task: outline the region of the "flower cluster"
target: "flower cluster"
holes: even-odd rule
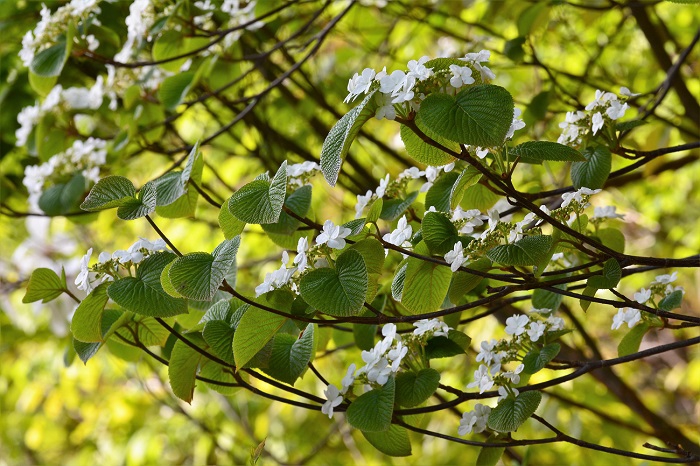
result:
[[[106,141],[89,137],[86,141],[76,140],[70,148],[53,156],[46,163],[39,165],[30,165],[25,168],[23,183],[29,192],[28,202],[32,209],[39,210],[38,203],[46,183],[50,181],[56,182],[62,180],[75,173],[80,172],[88,180],[96,183],[100,178],[100,168],[106,161]]]
[[[634,293],[633,298],[638,304],[657,306],[659,302],[673,293],[681,293],[681,298],[685,290],[679,286],[673,286],[672,284],[677,278],[677,271],[672,274],[657,275],[648,288],[641,288],[638,292]],[[631,329],[642,320],[643,316],[639,309],[629,308],[619,309],[613,319],[612,330],[617,330],[625,324]]]
[[[343,397],[356,381],[375,386],[382,386],[386,384],[390,377],[399,371],[402,363],[406,358],[413,343],[425,344],[428,339],[435,336],[447,336],[450,329],[445,323],[436,319],[423,319],[414,323],[415,328],[411,334],[404,337],[397,333],[397,328],[395,324],[387,324],[382,327],[382,338],[370,351],[362,351],[361,356],[365,365],[357,369],[354,363],[350,365],[341,383],[341,390],[331,383],[324,392],[327,400],[322,407],[322,412],[332,418],[333,409],[343,401]]]
[[[558,143],[574,146],[582,145],[583,137],[589,134],[596,135],[606,123],[622,118],[629,107],[626,103],[627,99],[638,94],[631,94],[628,89],[623,87],[620,92],[621,98],[612,93],[596,90],[594,100],[586,106],[584,111],[567,112],[564,122],[558,125],[562,129],[562,133],[558,139]]]
[[[56,85],[49,93],[46,97],[43,102],[30,106],[25,107],[18,113],[17,120],[20,126],[15,132],[16,140],[16,146],[24,146],[27,142],[32,130],[39,122],[44,115],[51,113],[59,113],[70,110],[85,109],[97,110],[102,104],[104,92],[103,78],[99,75],[94,84],[91,88],[80,88],[72,87],[64,90],[61,85]]]
[[[429,57],[424,56],[417,60],[410,60],[407,64],[408,71],[398,70],[388,73],[385,68],[378,72],[370,68],[366,68],[360,73],[355,73],[349,81],[347,86],[348,94],[344,101],[351,102],[362,94],[366,94],[373,90],[377,91],[376,98],[378,105],[375,115],[379,119],[395,119],[397,110],[403,112],[417,109],[422,101],[431,90],[440,90],[446,92],[453,93],[465,86],[474,84],[476,79],[471,75],[475,72],[480,72],[480,80],[484,82],[495,77],[489,68],[481,64],[488,61],[491,53],[485,50],[477,53],[470,53],[460,59],[465,65],[450,64],[448,68],[436,71],[433,67],[426,67]],[[421,83],[426,85],[421,87]]]
[[[506,320],[505,332],[510,335],[510,339],[482,341],[476,360],[480,365],[474,373],[474,381],[468,384],[466,388],[479,388],[480,394],[498,385],[498,391],[501,399],[511,395],[516,397],[519,391],[512,386],[520,384],[520,373],[526,368],[522,362],[525,354],[537,346],[543,344],[543,336],[548,332],[554,332],[564,329],[564,320],[551,314],[551,309],[534,309],[528,314],[517,314],[510,317]],[[520,363],[511,371],[504,371],[502,367],[511,362]]]
[[[458,430],[458,434],[461,436],[471,433],[478,433],[483,432],[486,428],[489,415],[491,411],[491,407],[479,403],[475,405],[474,410],[463,413]]]
[[[52,13],[44,4],[40,12],[41,18],[33,31],[29,31],[22,37],[22,47],[19,56],[25,66],[29,67],[37,54],[50,47],[56,43],[61,35],[66,33],[67,25],[73,22],[83,25],[89,17],[92,24],[100,25],[95,16],[102,12],[98,6],[99,0],[73,0],[62,6]],[[84,38],[90,51],[96,49],[99,43],[93,35],[85,35]]]
[[[321,169],[317,163],[312,161],[306,161],[301,163],[293,164],[287,166],[287,184],[292,187],[297,186],[302,186],[308,183],[310,179],[315,173]]]
[[[89,264],[93,251],[91,247],[80,261],[80,271],[74,282],[78,289],[89,293],[93,288],[93,284],[98,280],[102,282],[113,279],[119,274],[119,269],[128,269],[133,265],[141,263],[145,258],[154,253],[160,251],[168,250],[166,243],[161,238],[153,242],[143,238],[142,237],[126,250],[117,250],[111,254],[107,252],[101,252],[98,257],[98,262],[90,266]]]

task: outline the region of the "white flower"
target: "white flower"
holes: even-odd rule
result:
[[[593,134],[595,134],[603,127],[604,123],[604,122],[603,118],[600,112],[597,112],[593,115],[592,120],[592,128]]]
[[[483,432],[486,428],[488,419],[491,409],[490,407],[482,404],[476,404],[474,411],[467,412],[463,413],[458,430],[458,434],[461,436],[471,433],[478,433]]]
[[[519,375],[524,369],[524,364],[520,364],[514,371],[509,371],[502,374],[505,378],[509,379],[512,384],[518,384],[520,381],[520,375]]]
[[[635,93],[631,93],[630,89],[624,86],[623,85],[620,89],[620,95],[621,95],[632,98],[631,97],[639,96],[641,94]]]
[[[423,176],[425,176],[425,171],[421,171],[419,168],[415,167],[411,167],[409,168],[404,170],[398,177],[399,180],[405,178],[413,179],[417,179]]]
[[[396,331],[397,329],[395,324],[391,323],[387,324],[382,327],[382,334],[384,337],[390,341],[393,341],[396,336]]]
[[[384,118],[388,120],[394,120],[396,117],[396,111],[394,107],[392,96],[387,94],[378,94],[376,98],[379,104],[379,105],[375,113],[375,117],[380,120]]]
[[[428,68],[423,65],[429,60],[429,56],[422,56],[418,61],[414,60],[410,60],[407,65],[409,71],[407,75],[416,78],[419,82],[429,78],[432,74],[432,68]]]
[[[611,327],[612,330],[616,330],[620,328],[625,322],[630,329],[638,323],[641,318],[641,314],[639,310],[635,309],[620,309],[617,314],[613,318],[613,323]]]
[[[494,231],[498,224],[500,220],[500,214],[496,208],[493,208],[487,211],[488,221],[488,225],[487,229],[482,234],[485,235],[492,231]]]
[[[444,257],[445,261],[449,264],[452,272],[456,272],[466,261],[461,241],[457,241],[454,246],[452,250],[445,254]]]
[[[507,390],[503,387],[499,387],[498,390],[499,395],[498,400],[498,401],[502,401],[504,399],[508,398],[510,395]],[[519,395],[519,391],[515,388],[511,388],[512,393],[513,391],[513,396],[517,397]]]
[[[376,190],[377,199],[385,197],[384,196],[389,183],[390,178],[388,173],[381,181],[380,179],[380,183]]]
[[[608,218],[612,219],[617,218],[623,219],[624,215],[616,213],[616,206],[606,206],[602,207],[594,207],[594,214],[592,218],[601,218],[599,219]]]
[[[493,387],[494,383],[492,379],[487,366],[481,364],[478,369],[474,373],[474,381],[468,384],[466,388],[471,388],[478,387],[481,394]]]
[[[380,81],[380,89],[379,89],[381,93],[393,95],[401,89],[404,85],[407,79],[406,74],[402,71],[396,70],[389,74],[385,74],[381,77]]]
[[[316,162],[310,161],[306,161],[301,163],[293,164],[287,166],[287,177],[298,177],[310,172],[314,170],[319,170],[320,166]]]
[[[489,149],[487,148],[475,147],[475,152],[476,156],[480,159],[484,159],[488,154],[489,153]]]
[[[414,98],[414,94],[413,89],[415,85],[416,79],[411,75],[407,75],[401,86],[393,91],[392,94],[393,98],[392,103],[399,103],[412,100]]]
[[[366,67],[361,74],[355,73],[348,83],[347,89],[349,93],[344,102],[349,102],[355,99],[356,96],[362,93],[367,93],[373,81],[376,74],[375,70]]]
[[[619,101],[615,100],[610,102],[610,105],[605,112],[608,117],[613,120],[617,120],[623,117],[627,109],[629,108],[627,103],[621,104]]]
[[[89,293],[92,289],[90,282],[90,276],[89,263],[93,250],[91,247],[83,257],[80,262],[80,273],[76,278],[74,282],[78,289],[85,291]]]
[[[640,291],[634,294],[634,300],[639,303],[642,304],[646,303],[651,297],[651,289],[647,289],[643,288]]]
[[[294,259],[293,263],[297,266],[297,270],[301,273],[308,267],[307,258],[306,252],[308,251],[308,240],[305,236],[298,239],[297,248],[297,255]]]
[[[541,322],[531,322],[528,328],[527,332],[532,342],[536,342],[543,334],[546,329],[546,325]]]
[[[403,358],[407,353],[408,347],[404,346],[402,341],[398,341],[395,347],[390,350],[387,354],[387,358],[392,361],[391,367],[391,371],[395,373],[399,370],[400,364]]]
[[[667,274],[656,276],[654,281],[650,284],[652,285],[659,284],[669,284],[673,282],[677,279],[677,272],[673,272],[671,275]]]
[[[337,249],[341,249],[345,247],[346,243],[345,239],[352,231],[348,228],[336,225],[330,220],[325,220],[323,227],[323,231],[316,239],[316,244],[321,245],[327,243],[330,248]]]
[[[368,190],[365,195],[357,195],[357,201],[355,207],[355,218],[360,218],[363,210],[367,205],[373,196],[373,192],[370,190]]]
[[[476,362],[483,362],[486,366],[491,366],[491,363],[497,360],[497,353],[493,352],[494,348],[498,342],[494,338],[489,341],[482,341],[480,345],[480,350],[476,357]]]
[[[472,69],[466,66],[461,67],[457,65],[450,65],[449,68],[453,75],[450,80],[450,84],[455,88],[460,88],[465,85],[473,84],[475,81],[472,75]]]
[[[547,320],[547,322],[550,326],[550,330],[554,331],[563,330],[565,326],[564,324],[564,320],[562,318],[553,316],[550,315]]]
[[[270,273],[267,273],[263,283],[259,285],[255,288],[256,293],[256,297],[261,295],[274,289],[280,288],[288,283],[291,277],[296,270],[296,268],[287,268],[286,265],[289,260],[287,251],[284,251],[282,255],[282,264],[280,268]]]
[[[356,367],[356,363],[352,363],[348,368],[346,375],[341,382],[342,387],[340,393],[345,394],[350,387],[354,384]]]
[[[510,127],[506,135],[505,139],[509,139],[513,137],[515,131],[524,128],[526,125],[523,120],[519,118],[521,114],[521,110],[515,107],[513,119]]]
[[[566,207],[573,201],[579,202],[579,203],[583,202],[583,195],[590,196],[598,193],[602,190],[598,189],[594,190],[584,187],[583,187],[578,190],[574,192],[570,193],[566,193],[562,194],[563,201],[560,207]]]
[[[392,372],[392,368],[389,364],[388,360],[384,357],[383,357],[367,371],[367,379],[371,382],[376,383],[380,385],[384,385],[387,381]]]
[[[524,333],[529,322],[529,316],[517,314],[510,317],[506,320],[506,325],[505,332],[510,335],[518,336]]]
[[[341,404],[343,400],[343,398],[338,389],[334,384],[330,384],[324,392],[324,394],[327,400],[322,407],[322,413],[328,415],[329,419],[332,417],[334,408]]]
[[[388,233],[383,236],[383,240],[388,243],[398,246],[402,245],[406,241],[410,239],[412,234],[412,228],[407,222],[406,215],[403,215],[397,224],[397,228],[390,233]]]
[[[429,332],[434,332],[432,336],[447,336],[449,331],[451,328],[441,321],[435,318],[431,319],[422,319],[414,322],[414,327],[416,327],[412,333],[417,336],[421,336]]]

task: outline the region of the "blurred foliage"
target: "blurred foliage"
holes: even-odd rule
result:
[[[191,406],[172,397],[164,368],[147,356],[114,344],[84,366],[72,353],[68,321],[74,305],[66,296],[47,305],[20,303],[27,278],[34,267],[64,265],[70,278],[78,273],[78,259],[90,245],[97,251],[128,247],[137,236],[154,237],[146,222],[115,222],[111,212],[79,217],[47,219],[24,216],[26,191],[22,184],[23,168],[32,163],[23,148],[15,147],[16,114],[36,99],[17,55],[22,35],[38,22],[41,3],[33,1],[0,2],[0,159],[0,235],[3,254],[0,265],[0,464],[55,464],[70,465],[245,464],[264,440],[260,464],[472,464],[479,450],[429,437],[413,436],[413,457],[389,459],[372,448],[343,421],[240,392],[227,397],[199,386]],[[276,169],[282,161],[317,160],[324,137],[335,121],[351,107],[343,103],[347,79],[365,67],[395,69],[420,56],[459,55],[484,49],[491,50],[495,82],[512,92],[528,126],[515,137],[556,140],[564,112],[584,107],[598,88],[616,92],[621,85],[643,94],[633,100],[642,113],[657,96],[668,67],[659,61],[660,52],[672,63],[698,35],[700,8],[672,2],[547,1],[405,1],[357,3],[332,29],[309,60],[266,95],[241,121],[202,147],[206,165],[203,182],[217,201],[262,171]],[[174,121],[144,132],[128,142],[128,160],[109,160],[110,174],[128,174],[136,184],[149,180],[182,156],[181,148],[209,136],[236,117],[244,107],[235,98],[261,90],[308,52],[313,38],[346,6],[346,2],[299,2],[294,11],[241,38],[190,95],[198,96],[227,84],[233,76],[248,71],[249,75],[229,92],[199,105],[179,105]],[[628,216],[623,227],[630,254],[683,258],[700,250],[700,155],[697,150],[662,157],[645,166],[642,176],[618,177],[597,201],[616,206]],[[636,450],[645,442],[658,444],[648,423],[594,377],[578,379],[552,389],[538,412],[570,434],[600,445]],[[700,442],[700,348],[696,347],[615,369],[651,409]],[[312,218],[321,219],[352,208],[354,196],[376,186],[385,172],[396,174],[410,164],[396,136],[397,126],[374,120],[367,124],[341,175],[345,196],[316,180]],[[677,74],[696,106],[674,86],[648,119],[624,141],[626,147],[645,151],[699,140],[697,97],[700,93],[700,58],[696,45]],[[517,447],[503,457],[504,464],[644,464],[559,442],[545,447]],[[159,225],[186,252],[210,250],[223,239],[216,224],[218,210],[201,203],[196,219],[159,219]],[[239,256],[239,284],[250,292],[276,259],[270,242],[262,233],[257,241],[250,234]],[[572,316],[584,323],[605,357],[615,357],[618,340],[610,341],[610,312],[594,303],[584,315],[573,300],[565,299]],[[567,185],[567,172],[530,164],[519,171],[515,182],[529,192],[541,191],[540,179],[557,187]],[[60,80],[73,83],[102,71],[100,62],[72,56]],[[678,280],[687,290],[682,311],[698,316],[700,275],[696,269]],[[125,114],[111,121],[104,105],[97,132],[107,139],[133,124]],[[460,418],[448,412],[425,420],[431,430],[455,434]],[[475,341],[488,338],[499,327],[496,318],[480,321],[468,331]],[[109,24],[128,15],[128,1],[105,5],[103,23]],[[520,439],[550,436],[541,426],[529,422],[517,434]],[[140,130],[163,119],[156,107],[145,104]],[[236,59],[268,49],[283,37],[287,41],[278,51],[251,62]],[[352,343],[352,333],[335,330],[329,336],[331,349]],[[566,342],[590,356],[589,343],[574,332]],[[323,358],[316,360],[319,372],[340,375],[342,370]],[[474,369],[465,356],[463,378],[445,382],[463,387]],[[669,341],[667,334],[653,331],[643,343],[651,346]],[[307,391],[321,394],[321,385],[308,376],[298,386]],[[630,291],[646,285],[652,276],[635,277],[626,283]],[[677,338],[698,335],[692,328],[674,331]],[[269,10],[274,2],[261,1],[257,12]],[[613,171],[629,163],[617,157]],[[358,350],[347,353],[348,360],[360,358]],[[320,19],[303,29],[317,11]],[[591,410],[569,410],[581,403]],[[45,2],[53,10],[63,2]]]

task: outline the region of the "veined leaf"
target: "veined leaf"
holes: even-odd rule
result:
[[[234,193],[229,202],[229,208],[232,214],[240,220],[248,223],[269,224],[278,222],[281,214],[286,192],[286,161],[284,161],[272,180],[268,181],[260,179],[250,182]]]
[[[27,286],[27,290],[22,300],[23,303],[32,303],[40,300],[44,303],[48,302],[58,297],[67,289],[65,281],[65,272],[62,272],[62,280],[53,270],[46,268],[38,268],[32,272]]]
[[[502,87],[488,84],[484,84],[467,88],[459,92],[456,96],[434,93],[428,96],[422,103],[418,113],[427,127],[439,135],[455,142],[483,147],[492,147],[502,145],[513,119],[514,104],[510,93]]]
[[[398,457],[410,456],[412,452],[410,440],[407,429],[392,424],[387,431],[379,432],[372,432],[362,431],[363,435],[371,445],[381,452],[389,456]]]
[[[441,166],[450,163],[455,159],[452,156],[440,149],[426,142],[408,126],[402,125],[400,131],[401,138],[406,148],[408,155],[418,162],[433,166]],[[427,136],[434,141],[447,148],[455,152],[460,152],[459,144],[440,136],[436,133],[425,126],[419,114],[414,121],[417,127]]]
[[[452,186],[450,193],[450,208],[455,209],[461,202],[466,189],[476,184],[480,179],[482,175],[477,169],[470,165],[461,172]]]
[[[169,280],[176,291],[184,297],[198,301],[207,301],[211,300],[234,263],[236,255],[240,242],[240,237],[238,236],[231,240],[224,240],[211,254],[199,252],[185,255],[176,259],[170,268],[168,274]]]
[[[159,99],[164,106],[171,111],[183,101],[190,89],[194,81],[195,73],[190,71],[190,72],[179,73],[168,77],[162,82],[158,92]]]
[[[301,217],[305,217],[307,214],[311,205],[312,195],[312,187],[308,184],[297,189],[288,196],[284,202],[284,206],[296,214]],[[266,224],[262,225],[263,230],[269,233],[281,234],[286,235],[290,235],[298,229],[301,222],[283,211],[280,214],[279,219],[276,223]]]
[[[623,337],[618,346],[618,356],[621,357],[630,355],[638,352],[643,338],[650,328],[650,324],[643,322],[637,325],[636,325]]]
[[[115,303],[132,312],[148,316],[159,317],[167,317],[186,313],[188,309],[186,300],[172,297],[165,292],[160,282],[160,276],[164,267],[175,259],[175,254],[168,252],[159,252],[148,257],[139,265],[135,277],[124,277],[110,284],[107,291],[108,295]]]
[[[592,189],[599,189],[603,187],[610,173],[612,165],[612,155],[609,149],[603,146],[597,146],[593,147],[589,147],[582,152],[587,162],[576,162],[572,164],[571,171],[571,177],[574,187],[578,189],[585,187]]]
[[[315,325],[308,325],[304,331],[300,338],[286,333],[279,333],[274,338],[273,346],[268,368],[263,370],[274,378],[291,385],[303,374],[312,358],[314,345],[313,345]]]
[[[391,425],[395,395],[395,382],[393,377],[390,377],[384,386],[374,389],[359,396],[355,401],[351,403],[347,410],[347,421],[354,427],[364,432],[377,432],[388,431]]]
[[[436,311],[443,302],[449,287],[452,274],[450,268],[436,263],[426,261],[410,256],[407,263],[401,303],[409,310],[412,315],[416,315]],[[427,245],[422,241],[415,246],[414,251],[422,255],[430,255]]]
[[[117,208],[117,216],[123,220],[132,220],[146,216],[155,211],[157,200],[157,189],[155,183],[152,181],[145,184],[138,193],[136,198],[127,199]]]
[[[451,250],[459,239],[459,233],[454,225],[447,216],[439,212],[426,212],[422,222],[422,228],[423,238],[431,253],[442,256]]]
[[[125,177],[119,176],[109,176],[99,180],[92,188],[85,200],[81,205],[81,209],[88,211],[98,211],[118,207],[126,203],[130,199],[135,199],[136,193],[133,183]]]
[[[369,278],[366,264],[361,254],[356,250],[348,249],[337,258],[335,269],[329,268],[322,268],[313,270],[303,276],[300,282],[300,291],[303,298],[307,303],[324,313],[339,317],[356,316],[361,310],[367,294]]]
[[[204,356],[189,346],[178,339],[173,348],[169,362],[168,374],[170,384],[174,394],[179,398],[188,403],[192,401],[194,392],[197,370]],[[202,347],[205,343],[202,338],[195,334],[184,336],[197,346]]]
[[[437,390],[440,380],[440,376],[439,372],[431,368],[426,368],[416,372],[412,371],[399,373],[396,377],[396,404],[409,408],[417,406],[425,401]]]
[[[587,287],[595,289],[612,289],[618,284],[622,276],[621,273],[621,268],[616,259],[612,258],[605,262],[602,272],[602,276],[598,275],[590,277],[587,281]]]
[[[487,252],[487,257],[493,261],[504,265],[527,266],[533,266],[541,262],[548,252],[552,244],[552,237],[545,235],[526,236],[520,240],[510,244],[500,245]]]
[[[361,103],[345,115],[332,127],[323,144],[321,152],[320,164],[325,178],[331,186],[335,186],[341,167],[343,158],[347,153],[351,144],[365,122],[369,120],[375,113],[378,104],[374,97],[376,91],[372,91],[363,99]]]
[[[517,146],[511,149],[510,154],[511,158],[519,157],[520,161],[526,163],[540,163],[544,161],[562,161],[583,162],[587,161],[580,152],[568,146],[554,142],[546,141],[528,141]]]
[[[557,356],[561,349],[560,343],[551,343],[540,349],[538,348],[534,348],[527,353],[523,360],[524,367],[523,372],[527,374],[534,374],[542,369],[552,360]]]
[[[102,341],[102,320],[104,308],[108,301],[107,290],[110,284],[108,281],[97,286],[80,304],[76,310],[71,321],[71,331],[75,339],[87,343],[98,342]]]
[[[516,430],[535,412],[541,401],[542,397],[541,393],[537,391],[527,391],[520,394],[514,398],[509,396],[498,403],[498,404],[490,413],[487,424],[489,428],[498,432],[511,432]]]

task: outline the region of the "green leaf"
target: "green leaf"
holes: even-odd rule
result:
[[[260,179],[250,182],[233,194],[229,201],[229,208],[232,214],[240,220],[248,223],[269,224],[278,222],[281,214],[286,192],[286,161],[284,161],[272,180],[268,181]]]
[[[192,148],[188,157],[185,167],[180,174],[180,185],[184,195],[180,195],[173,203],[158,202],[156,210],[159,216],[166,218],[177,218],[194,216],[199,198],[199,192],[195,189],[185,189],[190,181],[198,183],[201,182],[204,164],[203,158],[199,149],[199,142],[196,142]]]
[[[556,312],[560,305],[563,299],[563,295],[558,293],[543,289],[537,289],[533,291],[532,300],[532,306],[536,309],[550,309],[554,312]],[[560,285],[555,285],[555,288],[566,290],[568,285],[562,284]]]
[[[244,367],[274,336],[281,327],[287,322],[288,318],[284,316],[272,313],[256,307],[251,307],[243,315],[236,329],[233,342],[234,357],[238,368]],[[292,300],[290,292],[280,291],[272,291],[262,296],[263,303],[272,308],[287,312],[291,309]]]
[[[457,271],[452,276],[448,296],[451,302],[456,303],[467,293],[475,288],[484,278],[478,275],[462,271]],[[478,271],[487,272],[492,268],[492,262],[487,258],[482,258],[465,265],[467,267]]]
[[[402,372],[396,376],[396,404],[409,408],[417,406],[421,404],[425,401],[437,390],[440,380],[440,376],[439,372],[431,368],[425,368],[418,371]]]
[[[440,149],[426,142],[408,126],[402,125],[400,131],[401,138],[406,148],[406,151],[410,157],[420,163],[433,166],[441,166],[452,162],[454,157]],[[448,139],[442,137],[433,131],[426,127],[419,114],[414,121],[417,127],[429,138],[443,146],[455,152],[461,151],[459,145]]]
[[[407,262],[398,268],[398,269],[392,281],[391,291],[393,299],[401,303],[403,292],[404,286],[407,267]]]
[[[156,187],[156,192],[157,206],[165,206],[171,204],[187,192],[181,180],[181,172],[172,171],[154,180]]]
[[[602,272],[602,276],[598,275],[590,277],[587,281],[587,287],[598,289],[611,289],[618,285],[621,278],[621,268],[616,259],[612,258],[605,262]]]
[[[79,357],[84,364],[95,355],[98,351],[103,345],[103,343],[88,343],[82,342],[72,337],[72,342],[73,348],[75,352]]]
[[[329,268],[323,268],[312,270],[301,278],[300,285],[300,292],[304,300],[310,305],[322,312],[337,317],[345,317],[357,315],[361,310],[367,294],[369,277],[367,267],[361,254],[355,250],[349,249],[337,257],[335,269]]]
[[[119,176],[109,176],[99,180],[92,188],[90,192],[79,208],[88,211],[98,211],[118,207],[126,203],[130,199],[135,199],[136,193],[133,183],[125,177]]]
[[[522,61],[525,55],[525,51],[523,47],[526,41],[525,37],[520,36],[509,40],[504,43],[503,54],[510,59],[516,63]]]
[[[477,209],[481,211],[486,211],[494,205],[497,201],[501,199],[500,197],[485,186],[481,184],[474,184],[465,190],[461,205],[465,210],[472,209]]]
[[[176,107],[183,101],[190,89],[194,81],[195,73],[190,71],[173,75],[163,80],[158,92],[159,99],[164,106],[169,110],[172,110]]]
[[[489,428],[498,432],[511,432],[516,430],[535,412],[541,401],[542,397],[541,393],[537,391],[527,391],[520,394],[514,398],[509,396],[500,402],[490,413],[487,424]]]
[[[587,147],[582,153],[587,162],[576,162],[572,164],[571,171],[571,177],[573,185],[577,190],[583,187],[593,189],[599,189],[603,187],[610,173],[612,165],[612,155],[609,149],[603,146]]]
[[[424,217],[422,223],[422,230],[423,238],[431,253],[443,256],[453,248],[455,244],[459,239],[459,234],[455,226],[445,214],[438,212],[427,212]]]
[[[480,179],[482,175],[477,169],[470,165],[461,172],[455,181],[450,192],[450,209],[455,209],[461,202],[466,190],[477,183]]]
[[[213,297],[234,263],[240,242],[240,236],[230,240],[225,240],[219,244],[212,254],[199,252],[187,254],[175,260],[168,273],[169,280],[178,293],[187,298],[199,301],[210,301]]]
[[[430,206],[434,206],[437,211],[444,212],[448,212],[450,211],[453,189],[460,175],[456,172],[452,171],[452,172],[442,174],[427,191],[425,199],[425,206],[427,210]]]
[[[30,69],[29,74],[29,82],[32,89],[34,91],[39,95],[43,97],[46,97],[54,87],[58,79],[58,76],[45,77],[37,75]]]
[[[388,199],[383,201],[381,215],[378,217],[384,220],[391,221],[395,220],[401,216],[406,210],[416,199],[419,193],[415,191],[408,194],[405,199]]]
[[[71,331],[75,339],[88,343],[102,341],[102,321],[104,309],[108,301],[107,289],[111,283],[106,282],[99,285],[80,303],[73,316],[71,323]]]
[[[618,356],[621,357],[627,356],[638,352],[643,338],[650,328],[650,324],[643,322],[637,325],[636,325],[623,337],[618,346]]]
[[[121,326],[125,318],[132,314],[128,313],[123,313],[113,309],[106,309],[103,314],[101,324],[101,328],[102,340],[106,341],[117,328]],[[80,341],[75,338],[72,338],[73,347],[83,363],[86,364],[89,359],[93,357],[104,344],[104,342],[96,342],[88,343]]]
[[[539,263],[548,252],[552,244],[552,237],[547,235],[526,236],[520,240],[510,244],[500,245],[487,252],[487,257],[493,261],[504,265],[527,266],[533,266]]]
[[[551,343],[540,349],[536,348],[531,349],[526,355],[523,360],[524,367],[523,372],[527,374],[533,374],[541,370],[560,353],[561,347],[559,343]]]
[[[231,364],[235,364],[233,349],[234,330],[228,322],[221,320],[210,320],[205,323],[202,333],[203,338],[217,356],[223,360]]]
[[[53,216],[65,214],[75,210],[85,191],[86,187],[86,180],[80,173],[76,173],[68,183],[54,185],[43,192],[38,202],[40,209],[48,215]]]
[[[401,303],[409,310],[412,315],[416,315],[436,311],[443,302],[449,287],[452,273],[449,267],[409,256],[406,269]],[[425,243],[421,241],[414,247],[414,252],[423,255],[430,255],[429,250]]]
[[[23,303],[32,303],[40,300],[44,303],[51,301],[61,295],[66,289],[65,278],[62,280],[53,270],[46,268],[38,268],[32,272],[27,286],[27,290],[22,300]]]
[[[155,40],[152,50],[153,60],[160,61],[183,55],[205,46],[210,43],[210,39],[203,37],[188,37],[180,31],[172,30],[166,30]],[[178,73],[181,67],[189,57],[184,57],[164,63],[160,63],[158,66],[163,69],[174,73]]]
[[[616,121],[615,130],[618,131],[628,131],[637,127],[644,125],[648,123],[646,120],[629,120],[631,121],[619,122]],[[696,1],[698,0],[691,0]]]
[[[312,195],[312,186],[306,184],[290,194],[285,201],[283,205],[296,214],[301,217],[305,217],[307,214],[311,205]],[[298,229],[301,223],[299,220],[282,211],[279,218],[278,222],[270,224],[266,224],[262,225],[263,230],[268,233],[273,233],[277,234],[290,235]]]
[[[155,211],[157,200],[157,191],[156,184],[152,181],[145,184],[138,193],[136,198],[128,199],[121,205],[117,208],[117,216],[123,220],[132,220],[146,216]]]
[[[375,336],[377,333],[377,325],[357,324],[353,324],[353,335],[355,343],[358,348],[362,350],[369,351],[374,347],[375,343]]]
[[[383,197],[372,202],[366,217],[365,219],[366,223],[376,222],[380,217],[383,210]]]
[[[496,466],[498,462],[501,458],[505,450],[505,447],[481,447],[476,462],[476,466]]]
[[[374,116],[376,109],[378,105],[374,96],[377,91],[371,91],[362,101],[360,104],[351,110],[345,115],[332,127],[323,144],[321,152],[320,163],[324,176],[328,183],[332,186],[336,184],[343,160],[356,136],[365,122]]]
[[[286,333],[277,334],[274,338],[273,346],[268,368],[263,370],[274,378],[283,382],[293,385],[298,378],[303,374],[312,358],[314,346],[313,342],[315,325],[308,325],[304,331],[300,338]]]
[[[218,223],[224,235],[225,239],[229,240],[241,234],[246,226],[246,222],[241,221],[232,215],[229,209],[229,202],[227,199],[222,205],[218,217]]]
[[[378,290],[378,283],[386,257],[384,253],[384,249],[382,245],[377,239],[370,237],[354,244],[347,249],[356,251],[361,254],[366,266],[368,279],[367,290],[365,297],[365,302],[371,302],[375,297]]]
[[[35,55],[30,65],[31,72],[40,77],[52,77],[59,76],[67,59],[70,52],[69,47],[64,40],[42,51]]]
[[[146,346],[164,346],[171,335],[169,331],[153,318],[149,317],[145,317],[140,320],[136,321],[136,328],[139,341]]]
[[[536,25],[539,19],[543,16],[547,16],[549,12],[549,2],[539,2],[526,7],[518,16],[517,23],[518,31],[518,35],[523,37],[529,35],[534,25]]]
[[[213,361],[204,358],[201,362],[198,376],[223,383],[221,384],[210,383],[202,381],[206,386],[213,390],[226,396],[231,396],[240,390],[240,387],[222,384],[236,384],[237,382],[229,369]],[[245,377],[244,373],[241,377]]]
[[[625,245],[625,238],[623,234],[619,229],[615,228],[601,228],[596,232],[596,236],[600,243],[612,249],[617,252],[624,253]]]
[[[456,356],[468,353],[471,343],[471,338],[462,332],[455,330],[450,330],[447,337],[443,336],[434,336],[428,340],[425,349],[426,359],[436,359]]]
[[[175,259],[175,254],[168,252],[160,252],[147,257],[139,266],[135,277],[124,277],[110,284],[107,291],[109,297],[117,304],[134,313],[155,317],[167,317],[186,313],[188,309],[186,300],[172,297],[165,292],[160,282],[160,276],[164,267]]]
[[[429,95],[422,103],[418,113],[427,127],[439,135],[455,142],[483,147],[489,147],[500,146],[503,142],[512,122],[514,109],[513,101],[509,92],[501,87],[488,84],[482,84],[462,90],[455,97],[444,94],[434,93]]]
[[[584,296],[592,297],[596,297],[595,296],[597,289],[597,288],[586,286],[586,287],[581,294]],[[582,310],[587,311],[592,301],[581,298],[579,301]]]
[[[192,402],[194,391],[197,371],[201,361],[204,356],[180,340],[178,338],[173,348],[169,362],[168,374],[172,392],[179,398],[188,403]],[[195,345],[200,347],[204,346],[204,341],[195,334],[184,336]]]
[[[659,308],[665,311],[672,311],[672,310],[680,307],[682,302],[683,296],[683,291],[679,290],[676,290],[664,297],[658,304]]]
[[[377,432],[388,431],[391,424],[395,394],[395,382],[393,377],[390,377],[384,386],[376,388],[359,396],[355,401],[351,403],[346,412],[348,423],[354,427],[364,432]]]
[[[381,432],[368,432],[362,431],[363,435],[371,445],[381,452],[389,456],[396,457],[403,457],[412,455],[412,450],[410,440],[407,429],[392,424],[387,431]]]
[[[554,142],[544,141],[529,141],[512,148],[509,154],[511,158],[519,157],[519,162],[530,163],[540,163],[543,161],[562,161],[583,162],[587,161],[580,152],[568,146]]]

